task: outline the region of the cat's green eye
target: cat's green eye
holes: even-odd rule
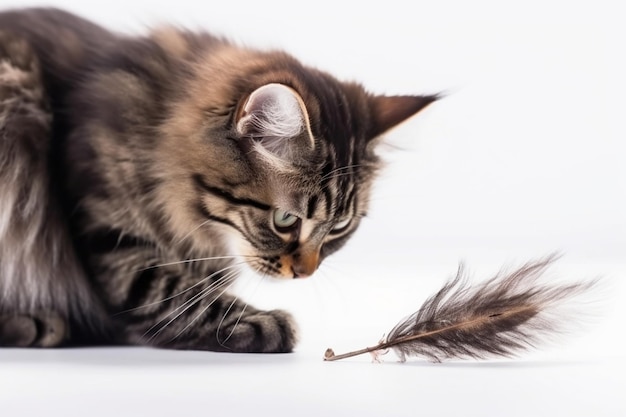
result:
[[[339,232],[347,228],[351,221],[351,218],[347,218],[345,219],[334,224],[334,225],[332,229],[333,232]]]
[[[300,218],[284,210],[280,209],[275,209],[273,215],[273,220],[274,226],[277,231],[281,233],[287,233],[293,230],[298,225]]]

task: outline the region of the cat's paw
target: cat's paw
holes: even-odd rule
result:
[[[47,313],[35,316],[25,315],[0,316],[0,346],[21,347],[56,347],[61,345],[67,340],[68,334],[68,328],[65,321],[59,315],[52,313]]]
[[[250,353],[291,353],[298,340],[297,332],[297,326],[291,314],[281,310],[272,310],[270,311],[259,311],[244,316],[238,321],[227,327],[221,327],[216,334],[217,340],[221,347],[228,351]]]
[[[59,315],[52,313],[39,315],[36,319],[38,332],[37,339],[33,346],[42,347],[56,347],[61,345],[68,339],[69,335],[68,327],[65,320]]]
[[[13,347],[26,347],[31,346],[37,337],[37,327],[35,322],[32,317],[20,315],[16,315],[14,316],[0,316],[0,346]]]

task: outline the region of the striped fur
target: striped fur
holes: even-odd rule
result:
[[[76,343],[115,343],[240,352],[289,352],[296,342],[295,325],[287,312],[257,310],[228,295],[229,286],[243,264],[263,274],[286,278],[310,276],[324,258],[339,249],[352,234],[367,211],[369,194],[379,163],[374,151],[377,137],[433,101],[435,96],[389,97],[370,95],[358,84],[340,82],[327,74],[304,66],[287,54],[242,48],[207,34],[162,27],[145,37],[131,38],[113,34],[87,21],[58,10],[36,9],[0,12],[0,345],[52,346]]]

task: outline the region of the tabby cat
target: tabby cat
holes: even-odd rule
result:
[[[359,84],[341,82],[319,70],[308,68],[284,52],[249,50],[212,35],[164,27],[140,38],[115,34],[69,13],[52,9],[29,9],[0,12],[0,345],[45,347],[93,344],[136,344],[185,349],[243,352],[290,352],[298,339],[291,315],[281,310],[259,311],[228,294],[227,288],[244,264],[269,277],[301,278],[313,275],[322,260],[340,248],[356,230],[367,209],[370,188],[380,164],[374,152],[379,136],[436,100],[437,96],[384,96],[369,94]]]

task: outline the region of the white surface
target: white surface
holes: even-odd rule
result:
[[[502,2],[426,2],[409,7],[407,2],[280,2],[124,2],[112,0],[105,2],[50,1],[120,30],[141,31],[144,26],[163,21],[207,28],[252,46],[284,48],[304,61],[347,79],[357,79],[377,93],[448,92],[449,96],[388,136],[390,165],[379,182],[370,215],[349,246],[326,262],[315,278],[302,282],[261,282],[244,278],[240,290],[255,306],[287,308],[297,314],[303,335],[297,354],[274,356],[243,356],[194,352],[173,352],[131,348],[40,351],[0,350],[0,415],[110,416],[115,415],[335,415],[626,416],[623,334],[626,296],[623,281],[626,271],[626,130],[623,124],[625,81],[623,14],[615,2],[528,2],[513,8]],[[337,353],[374,344],[397,320],[414,310],[453,273],[462,259],[478,279],[487,278],[503,265],[514,265],[557,250],[565,254],[549,275],[573,280],[604,276],[607,281],[590,323],[575,334],[518,360],[434,365],[419,361],[397,366],[390,356],[384,365],[371,365],[366,356],[343,363],[322,363],[321,356],[330,345]],[[1,1],[6,7],[34,3]]]
[[[368,363],[324,363],[302,354],[283,356],[250,356],[192,352],[161,352],[142,349],[104,349],[86,351],[8,352],[14,362],[8,365],[12,383],[0,383],[0,388],[9,390],[9,398],[2,401],[2,415],[141,416],[229,415],[242,416],[326,416],[330,415],[393,416],[590,416],[625,415],[622,400],[625,376],[615,374],[611,361],[551,361],[473,364],[464,363],[437,365],[418,363],[373,365]],[[0,360],[4,375],[5,362]]]

